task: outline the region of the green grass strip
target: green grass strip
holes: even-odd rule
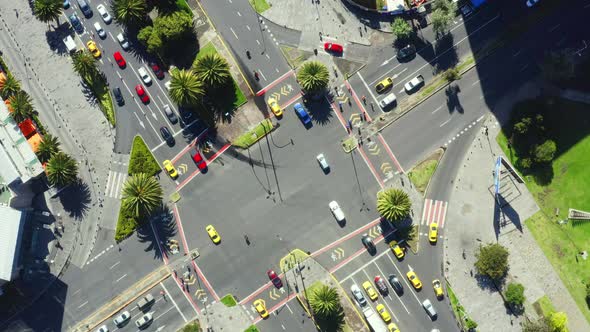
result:
[[[258,14],[262,13],[271,7],[266,1],[267,0],[249,0],[250,3]]]
[[[258,328],[254,325],[249,326],[246,330],[243,331],[246,332],[260,332]]]
[[[187,0],[176,0],[176,5],[178,9],[188,13],[193,17],[194,17],[194,15],[190,7],[186,1]]]
[[[273,129],[273,125],[270,119],[265,119],[252,129],[248,131],[236,139],[232,144],[233,145],[244,149],[248,148],[265,136]]]
[[[412,182],[417,189],[422,193],[424,193],[430,180],[436,169],[438,162],[437,160],[428,160],[421,163],[414,168],[409,172],[409,177]]]
[[[220,299],[220,302],[224,304],[227,307],[233,307],[237,305],[237,301],[236,300],[232,294],[228,294],[226,295]]]
[[[155,157],[150,150],[140,135],[136,135],[134,138],[130,156],[130,159],[128,169],[128,174],[131,175],[139,173],[145,173],[152,176],[157,174],[161,170],[160,166]]]

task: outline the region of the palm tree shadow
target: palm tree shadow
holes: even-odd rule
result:
[[[68,215],[76,220],[81,220],[85,216],[90,204],[91,200],[91,195],[89,186],[85,183],[78,179],[76,182],[70,185],[59,193],[58,196],[63,207],[66,212],[70,214]]]
[[[149,218],[149,222],[139,229],[137,231],[138,241],[147,243],[148,245],[143,251],[148,252],[153,251],[155,259],[162,259],[163,254],[167,255],[171,254],[171,248],[167,245],[172,238],[176,235],[176,224],[171,210],[165,204],[161,204],[159,208],[155,210]],[[159,251],[161,247],[164,252]],[[158,240],[160,241],[160,245],[158,245]]]
[[[334,100],[333,96],[329,91],[326,98],[322,98],[315,101],[311,98],[307,98],[304,104],[312,118],[313,122],[323,126],[331,122],[332,118],[334,115],[331,109],[330,102]],[[335,112],[340,110],[334,110]]]
[[[81,90],[84,96],[88,102],[91,106],[96,106],[98,102],[98,101],[91,88],[83,79],[80,79]]]
[[[317,324],[319,331],[326,332],[338,331],[342,331],[345,321],[345,316],[343,308],[339,306],[339,310],[333,314],[326,317],[319,316],[315,316],[315,320]]]

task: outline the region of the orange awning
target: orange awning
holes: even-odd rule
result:
[[[33,135],[27,140],[29,144],[34,152],[37,152],[39,144],[40,144],[43,139],[42,138],[38,133],[36,133]]]

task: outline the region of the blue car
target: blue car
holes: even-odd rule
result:
[[[68,9],[70,7],[70,3],[69,0],[63,0],[63,7],[64,9]]]
[[[305,109],[300,103],[296,103],[294,106],[295,111],[297,115],[306,127],[307,126],[311,124],[311,118],[307,111]]]
[[[69,18],[71,24],[75,31],[79,33],[83,33],[84,32],[84,28],[81,23],[79,19],[76,14],[72,14]]]

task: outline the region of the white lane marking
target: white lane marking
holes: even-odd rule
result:
[[[83,303],[79,306],[78,305],[78,309],[82,308],[83,307],[87,304],[88,304],[88,301],[87,301]]]
[[[287,308],[291,313],[292,315],[293,313],[293,312],[287,302],[285,305]]]
[[[111,183],[111,178],[113,171],[109,170],[109,174],[108,175],[106,187],[105,189],[105,194],[107,194],[109,193],[106,193],[107,189],[108,191],[110,187],[109,188],[110,181]],[[110,195],[106,195],[109,196],[110,198]]]
[[[525,64],[520,70],[521,72],[525,70],[527,67],[528,69],[528,64]]]
[[[240,12],[238,11],[237,10],[237,14],[240,18],[242,16]]]
[[[474,86],[480,82],[480,80],[475,81],[473,84],[472,82],[472,86]]]
[[[443,106],[440,106],[438,107],[433,111],[430,113],[433,114],[443,108],[441,107]]]
[[[169,308],[169,309],[164,312],[160,315],[156,317],[154,317],[154,321],[155,321],[163,316],[171,310],[174,308],[172,307]]]
[[[265,81],[267,81],[266,77],[264,75],[261,70],[257,71],[259,72],[262,77],[263,77]]]
[[[119,282],[121,280],[128,275],[126,274],[124,274],[124,275],[117,279],[115,282]]]
[[[452,120],[451,119],[450,117],[449,119],[444,122],[443,123],[439,125],[439,127],[443,127],[445,125]]]
[[[116,266],[121,263],[120,262],[119,260],[118,262],[112,265],[109,269],[111,270]]]
[[[145,124],[141,120],[137,114],[138,113],[134,112],[133,113],[136,117],[138,121],[138,122],[143,129],[145,129]]]
[[[259,46],[261,45],[260,41],[257,39],[256,41]]]
[[[237,35],[233,29],[233,28],[230,27],[231,32],[233,33],[237,40],[238,39],[239,40],[238,36]]]
[[[375,104],[379,105],[379,103],[377,99],[373,93],[372,90],[367,84],[361,74],[359,70],[357,73],[359,77],[365,86],[367,90],[371,96],[372,98],[375,102]]]
[[[72,294],[73,295],[74,295],[81,291],[81,289],[79,289]]]
[[[398,299],[402,305],[409,315],[411,315],[411,314],[408,309],[402,301],[398,294],[393,290],[391,291],[394,293],[395,293]],[[382,270],[380,268],[378,264],[375,264],[380,273],[383,278],[386,278],[386,276]],[[387,254],[388,258],[392,261],[393,264],[393,261],[389,255],[389,249]],[[392,293],[390,292],[388,292],[387,297],[392,298],[390,294]],[[397,317],[396,320],[398,320]]]
[[[558,24],[554,26],[547,31],[552,32],[554,31],[560,27],[560,24]]]
[[[267,52],[265,55],[267,58],[268,59],[270,60],[270,57]]]
[[[250,29],[249,25],[246,25],[246,29],[247,27],[248,31],[251,31],[251,27]]]
[[[161,287],[163,288],[165,292],[167,297],[171,300],[173,304],[184,320],[186,324],[187,320],[188,321],[187,319],[179,308],[178,306],[166,288],[162,282],[160,282]]]
[[[522,49],[518,50],[514,55],[513,53],[513,57],[515,57],[519,55],[522,51]]]
[[[341,285],[344,282],[348,279],[352,279],[353,276],[362,270],[366,267],[371,264],[384,255],[387,254],[388,251],[384,251],[384,252],[375,257],[374,258],[351,273],[346,277],[340,280]]]

